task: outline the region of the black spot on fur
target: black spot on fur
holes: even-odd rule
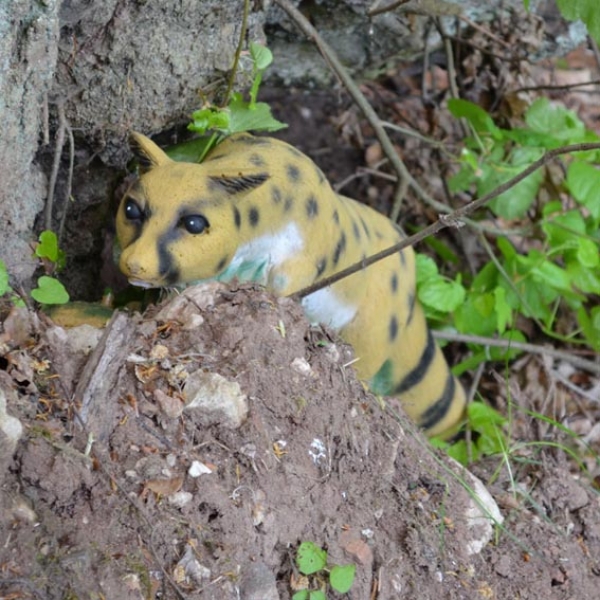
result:
[[[318,214],[319,210],[319,206],[315,196],[311,194],[306,202],[306,208],[307,218],[311,219],[315,218]]]
[[[392,293],[396,293],[398,289],[398,278],[397,273],[393,273],[390,282]]]
[[[216,272],[216,273],[220,273],[225,267],[228,264],[229,260],[229,255],[224,255],[217,265]]]
[[[258,225],[260,217],[259,211],[256,207],[252,206],[249,210],[248,213],[248,217],[250,224],[252,227],[256,227]]]
[[[281,191],[277,186],[273,186],[271,194],[271,196],[273,203],[277,205],[281,203],[282,197]]]
[[[319,277],[323,274],[326,269],[327,265],[327,259],[326,257],[322,257],[317,263],[316,267],[317,269],[317,273],[316,277],[318,278]]]
[[[423,413],[419,420],[419,425],[426,429],[430,429],[442,420],[446,415],[452,404],[455,395],[457,382],[452,373],[448,370],[445,387],[440,398]]]
[[[359,216],[363,229],[368,239],[370,239],[371,236],[370,231],[365,221],[362,216]]]
[[[294,202],[293,196],[289,195],[287,196],[286,196],[283,209],[284,209],[284,212],[288,212],[292,209]]]
[[[394,342],[397,337],[398,333],[398,322],[396,316],[393,315],[390,319],[389,324],[389,340],[390,342]]]
[[[259,174],[243,176],[243,175],[233,177],[225,176],[209,176],[209,187],[213,188],[220,188],[231,194],[236,194],[244,191],[248,191],[258,187],[268,180],[270,176],[266,173],[259,173]]]
[[[253,165],[257,167],[261,167],[265,166],[266,163],[262,156],[256,153],[253,153],[249,158],[249,162]]]
[[[414,314],[414,312],[416,301],[416,295],[413,291],[408,294],[408,314],[406,323],[407,327],[411,322]]]
[[[336,224],[339,225],[340,222],[338,210],[336,208],[333,213],[333,219]]]
[[[295,184],[299,182],[301,178],[300,170],[296,165],[292,164],[287,164],[286,169],[287,177],[291,183]]]
[[[426,343],[418,363],[403,379],[394,389],[394,394],[402,394],[418,384],[426,377],[435,356],[436,346],[430,330],[428,330]]]
[[[241,228],[241,215],[239,209],[235,206],[233,206],[233,211],[234,221],[235,225],[238,230]]]
[[[406,265],[406,260],[405,255],[403,250],[401,250],[399,251],[401,266],[404,268]]]
[[[335,267],[339,261],[340,257],[343,253],[345,249],[346,245],[346,237],[344,232],[342,232],[341,236],[338,241],[334,250],[333,257],[333,263]]]
[[[353,220],[352,223],[353,232],[354,236],[357,241],[360,241],[360,230],[356,222],[356,221]]]

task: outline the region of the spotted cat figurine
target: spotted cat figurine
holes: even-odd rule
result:
[[[389,219],[365,205],[335,193],[319,168],[307,156],[280,140],[243,134],[231,136],[212,150],[201,164],[174,162],[154,142],[139,133],[132,136],[152,167],[133,184],[120,204],[117,217],[117,233],[121,249],[120,268],[132,284],[145,287],[180,286],[206,280],[258,282],[279,295],[288,295],[401,241],[402,233]],[[454,376],[428,328],[415,292],[415,261],[411,247],[305,297],[301,302],[309,320],[328,324],[355,348],[357,374],[377,394],[399,397],[408,415],[430,436],[454,433],[465,412],[465,391]]]

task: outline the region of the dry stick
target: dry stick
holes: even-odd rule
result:
[[[349,267],[300,290],[289,296],[295,299],[300,299],[321,289],[327,287],[348,276],[402,250],[451,225],[458,227],[462,226],[462,220],[464,216],[483,206],[491,200],[511,188],[531,174],[557,157],[568,153],[595,150],[600,150],[600,143],[580,143],[550,150],[520,173],[491,192],[480,198],[471,202],[447,215],[443,215],[436,221],[416,234],[404,239],[398,243]],[[275,0],[279,2],[283,0]]]
[[[239,60],[243,47],[246,34],[249,9],[249,0],[244,0],[244,3],[240,35],[234,58],[234,62],[231,71],[231,75],[228,82],[228,85],[224,100],[224,107],[229,101],[233,88]]]
[[[278,5],[293,19],[306,36],[316,44],[325,59],[342,82],[355,102],[371,125],[385,153],[398,177],[398,188],[397,193],[402,190],[405,185],[411,185],[420,196],[424,192],[410,174],[408,170],[398,155],[378,116],[358,87],[354,82],[331,48],[325,43],[311,24],[288,0],[274,0]]]
[[[66,123],[66,119],[64,111],[64,105],[60,102],[57,106],[59,124],[56,139],[54,159],[50,180],[48,187],[48,193],[45,210],[45,230],[52,230],[52,213],[54,198],[54,194],[60,165],[60,161],[65,140]]]
[[[379,2],[375,2],[372,8],[367,11],[367,16],[371,17],[387,12],[391,11],[400,6],[409,2],[411,0],[395,0],[390,4],[383,6],[378,6]]]
[[[492,346],[510,349],[514,349],[536,354],[549,356],[569,363],[578,368],[600,376],[600,364],[554,348],[555,347],[539,346],[524,342],[513,341],[505,339],[489,338],[481,336],[461,334],[439,331],[434,331],[433,334],[435,338],[457,342],[472,343],[484,346]]]
[[[69,204],[71,197],[72,186],[74,167],[74,138],[72,130],[69,124],[65,119],[66,132],[68,136],[69,144],[69,165],[67,181],[67,187],[65,195],[65,200],[63,209],[63,213],[61,217],[58,233],[59,248],[62,240]]]

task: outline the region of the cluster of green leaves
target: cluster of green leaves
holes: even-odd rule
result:
[[[35,256],[41,260],[47,273],[53,274],[63,268],[65,263],[65,254],[58,246],[57,236],[51,231],[46,230],[41,233],[35,251]],[[60,281],[50,275],[43,275],[37,279],[37,287],[31,290],[31,297],[39,303],[47,305],[66,304],[69,300],[68,293]],[[5,263],[0,260],[0,297],[9,294],[12,302],[16,305],[23,305],[22,301],[14,292],[9,284],[9,275]]]
[[[324,574],[328,576],[329,584],[334,591],[341,594],[347,593],[351,588],[354,581],[356,567],[352,564],[344,565],[327,565],[327,552],[315,543],[308,541],[301,543],[298,549],[296,559],[296,563],[299,570],[302,574],[307,576]],[[321,589],[312,590],[308,589],[304,589],[297,592],[292,596],[292,600],[326,600],[326,593]]]
[[[273,58],[271,51],[266,47],[256,43],[251,43],[249,49],[252,73],[252,83],[249,92],[249,100],[245,100],[242,93],[234,92],[223,107],[208,105],[194,112],[192,116],[193,121],[188,125],[188,129],[203,136],[179,146],[168,152],[169,156],[175,160],[193,160],[193,162],[201,162],[209,151],[217,144],[227,137],[236,133],[251,131],[266,131],[273,132],[288,126],[276,120],[272,115],[270,106],[262,102],[257,102],[257,96],[264,72],[271,65]]]
[[[430,318],[441,320],[449,313],[453,313],[453,326],[458,332],[473,335],[503,338],[510,341],[524,341],[524,334],[513,326],[519,314],[531,320],[548,336],[561,341],[590,347],[600,352],[600,307],[592,299],[600,293],[600,171],[593,164],[600,162],[600,152],[579,152],[565,157],[566,167],[564,177],[552,173],[552,185],[546,185],[546,174],[541,168],[490,202],[486,208],[501,220],[516,222],[526,230],[519,251],[507,237],[497,237],[490,260],[472,277],[466,272],[452,281],[439,274],[433,261],[420,257],[418,261],[418,294]],[[449,182],[450,191],[457,192],[475,188],[477,195],[481,197],[524,170],[548,150],[570,144],[598,142],[600,138],[586,127],[572,111],[543,98],[534,102],[524,115],[524,127],[506,130],[496,125],[488,113],[478,106],[463,100],[451,100],[448,107],[455,117],[467,119],[472,131],[461,154],[459,171]],[[518,353],[515,349],[486,348],[471,344],[472,355],[456,368],[458,374],[488,360],[509,360]],[[481,419],[479,413],[468,414],[471,425],[484,426],[487,419],[491,428],[501,424],[496,417]],[[577,327],[566,335],[558,322],[561,315],[577,322]],[[492,451],[501,438],[495,430],[482,453]],[[439,241],[435,249],[441,254],[449,250],[440,248]],[[468,290],[462,286],[463,278],[468,284]]]

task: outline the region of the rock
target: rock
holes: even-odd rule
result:
[[[205,373],[201,371],[197,371],[189,375],[184,391],[187,399],[185,411],[196,409],[200,415],[200,419],[203,425],[208,426],[218,424],[231,429],[237,429],[244,421],[248,412],[248,405],[246,396],[242,394],[238,383],[229,381],[217,373]]]
[[[275,574],[263,563],[253,563],[248,565],[243,569],[240,584],[240,596],[241,600],[279,600],[280,597],[277,590]]]

